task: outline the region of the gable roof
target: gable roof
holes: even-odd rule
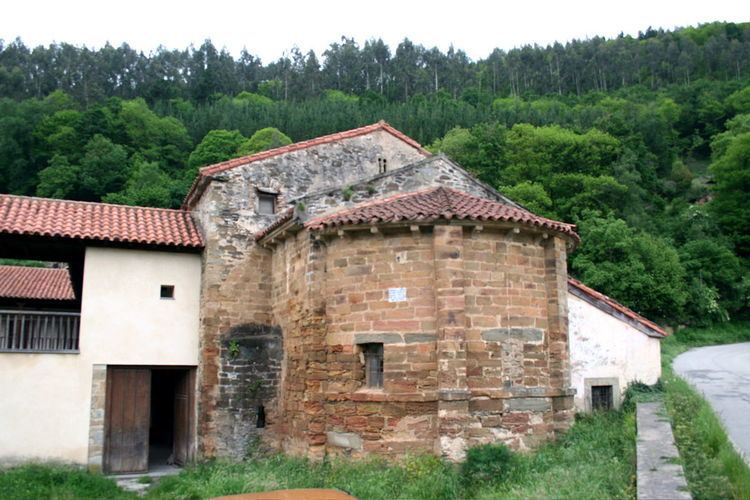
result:
[[[569,292],[606,313],[630,324],[643,333],[650,336],[660,338],[668,336],[668,333],[658,325],[635,312],[611,298],[585,285],[581,282],[573,278],[568,278],[568,285]]]
[[[76,299],[68,270],[60,268],[43,268],[16,266],[0,265],[0,297],[11,298],[37,299],[67,301]]]
[[[54,237],[77,240],[189,248],[203,248],[203,239],[188,211],[152,208],[8,195],[0,195],[0,234]]]
[[[575,230],[575,225],[559,222],[536,215],[522,208],[476,196],[455,189],[440,186],[408,193],[400,194],[357,205],[350,208],[311,219],[305,223],[305,227],[315,231],[345,225],[403,222],[411,221],[418,222],[455,219],[494,222],[514,222],[533,226],[565,234],[578,242],[579,238]]]
[[[210,176],[224,171],[258,161],[324,144],[328,144],[368,134],[377,131],[384,131],[403,141],[425,155],[431,154],[416,141],[394,128],[383,120],[377,123],[345,131],[319,137],[242,157],[236,158],[201,168],[198,175],[191,186],[183,202],[183,208],[188,208],[198,200],[210,181]]]

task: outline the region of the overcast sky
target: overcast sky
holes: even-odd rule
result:
[[[750,20],[750,2],[746,0],[617,0],[557,0],[485,0],[417,1],[401,0],[343,1],[321,0],[252,1],[194,0],[171,1],[161,0],[98,1],[58,0],[47,2],[23,0],[5,2],[0,13],[0,38],[9,41],[19,36],[28,46],[62,41],[97,48],[108,41],[114,45],[126,42],[133,48],[147,52],[159,46],[181,49],[209,38],[219,47],[225,47],[236,56],[244,46],[266,64],[294,46],[321,54],[331,42],[338,41],[341,36],[353,37],[361,44],[369,38],[381,37],[393,50],[404,37],[421,44],[446,50],[451,44],[466,51],[473,60],[486,57],[494,47],[508,49],[526,44],[541,44],[602,35],[612,38],[621,32],[634,35],[650,26],[670,28],[718,20],[739,22]]]

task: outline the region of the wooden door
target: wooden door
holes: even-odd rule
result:
[[[120,368],[110,367],[107,372],[107,393],[105,422],[104,470],[109,473],[135,473],[148,471],[151,378],[151,370],[147,368]]]
[[[178,380],[175,388],[174,407],[174,439],[173,450],[175,463],[182,466],[192,460],[193,456],[193,450],[194,402],[195,370],[192,369],[188,370],[184,370]]]

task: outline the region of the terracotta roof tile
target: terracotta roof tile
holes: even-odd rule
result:
[[[12,234],[57,237],[69,239],[192,248],[203,248],[203,240],[188,211],[151,208],[7,195],[0,195],[0,234]]]
[[[289,207],[289,208],[280,213],[278,218],[255,235],[255,240],[258,241],[262,239],[281,226],[294,218],[294,207]]]
[[[661,336],[664,337],[668,336],[667,332],[655,323],[647,319],[611,298],[585,285],[581,282],[573,278],[569,278],[568,282],[569,286],[593,299],[601,302],[630,319]]]
[[[0,297],[14,298],[54,300],[74,300],[75,296],[68,270],[55,268],[42,268],[0,265]]]
[[[512,222],[525,224],[562,233],[576,240],[580,239],[575,231],[575,225],[559,222],[536,215],[526,210],[496,201],[478,197],[455,189],[443,187],[437,187],[393,196],[357,205],[353,207],[316,218],[307,222],[305,226],[313,230],[317,230],[352,224],[371,224],[395,222],[447,220],[455,219],[494,222]]]
[[[183,202],[183,207],[189,207],[200,195],[211,175],[240,166],[281,155],[290,152],[297,151],[316,146],[335,142],[368,134],[380,130],[387,132],[405,142],[425,155],[431,154],[417,142],[391,126],[383,120],[377,123],[304,141],[242,157],[236,158],[201,168],[197,176]]]

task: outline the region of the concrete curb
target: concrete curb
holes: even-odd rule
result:
[[[666,411],[662,402],[637,403],[637,499],[644,500],[691,499],[689,491],[682,466],[677,462],[679,454],[675,444],[670,422],[666,415]]]

